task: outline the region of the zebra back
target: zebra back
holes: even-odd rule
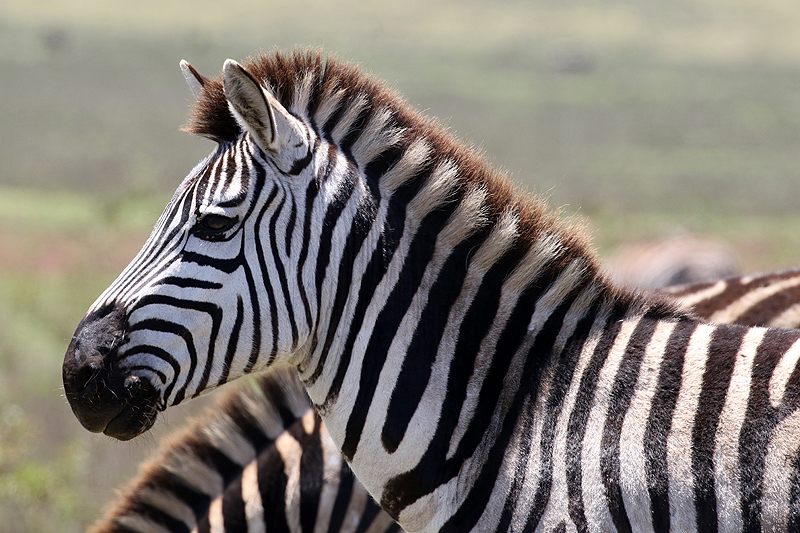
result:
[[[800,328],[800,269],[789,270],[732,277],[716,281],[664,288],[660,291],[675,298],[683,307],[712,322],[757,326],[766,326],[788,328]]]
[[[252,382],[224,394],[213,409],[164,441],[159,451],[141,468],[140,473],[107,509],[104,516],[90,529],[91,533],[237,532],[276,531],[387,532],[400,530],[399,526],[375,503],[354,476],[331,440],[321,420],[314,412],[294,372],[287,369],[278,369]]]

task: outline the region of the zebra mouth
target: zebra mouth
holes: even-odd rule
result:
[[[158,414],[155,404],[147,406],[138,406],[129,401],[117,415],[110,420],[102,431],[106,435],[122,441],[127,441],[145,432],[151,428],[155,422]]]
[[[88,394],[67,394],[73,412],[85,429],[97,433],[102,433],[122,441],[130,440],[150,429],[156,421],[158,413],[158,392],[146,381],[134,376],[128,376],[124,381],[123,387],[111,389],[106,382],[96,387]]]

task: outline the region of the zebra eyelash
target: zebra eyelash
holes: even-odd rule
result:
[[[191,230],[191,234],[208,241],[218,241],[223,240],[229,235],[229,231],[239,222],[239,216],[230,217],[215,213],[208,213],[200,216]]]

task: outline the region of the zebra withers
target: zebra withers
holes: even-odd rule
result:
[[[159,410],[277,361],[295,365],[330,434],[367,490],[408,531],[565,530],[732,530],[755,527],[784,530],[796,527],[798,419],[796,366],[800,332],[704,324],[661,301],[619,289],[604,278],[583,238],[535,201],[514,192],[503,177],[376,82],[336,60],[302,53],[261,57],[244,67],[226,61],[221,82],[192,75],[200,97],[189,130],[216,139],[219,147],[184,180],[139,255],[88,311],[67,352],[63,369],[66,393],[75,414],[88,429],[127,439],[147,430]]]

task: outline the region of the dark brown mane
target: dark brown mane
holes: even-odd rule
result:
[[[245,61],[243,66],[266,86],[286,108],[309,119],[325,96],[333,94],[336,90],[343,90],[346,95],[342,100],[343,108],[355,95],[365,95],[368,100],[368,109],[387,107],[395,111],[397,117],[404,123],[403,116],[417,113],[403,113],[409,109],[402,99],[377,80],[361,72],[359,68],[332,56],[323,57],[321,51],[298,51],[288,54],[276,50],[270,54],[260,54]],[[241,130],[228,108],[223,89],[221,73],[207,83],[191,114],[190,121],[184,128],[188,132],[207,137],[218,142],[232,141],[241,134]],[[309,87],[308,108],[296,109],[292,102],[298,84],[310,79]]]
[[[412,108],[398,95],[389,89],[381,82],[364,73],[357,67],[333,56],[323,57],[320,51],[296,51],[290,54],[276,51],[270,54],[261,54],[246,61],[243,66],[266,86],[287,109],[308,119],[313,117],[316,109],[325,99],[339,90],[345,92],[331,121],[356,97],[363,96],[367,99],[367,113],[388,108],[392,113],[394,126],[402,128],[405,132],[399,148],[403,149],[414,139],[424,138],[432,148],[432,164],[447,158],[458,165],[460,178],[464,183],[478,182],[484,185],[490,193],[487,201],[500,207],[498,213],[515,204],[521,219],[529,221],[539,229],[544,220],[554,218],[541,203],[515,191],[508,180],[492,169],[479,154],[451,137],[436,121],[423,116]],[[233,141],[242,131],[228,109],[220,74],[207,82],[184,130],[221,142]],[[311,79],[307,109],[296,109],[291,103],[297,87],[305,79]],[[325,128],[325,124],[313,124],[319,131]],[[369,116],[363,116],[359,122],[365,123]]]
[[[364,73],[358,67],[331,56],[324,57],[320,51],[295,51],[289,54],[276,51],[248,59],[243,66],[269,89],[287,110],[306,119],[324,136],[329,136],[337,120],[360,98],[367,102],[350,129],[356,134],[347,136],[352,140],[376,112],[389,109],[392,119],[387,126],[403,130],[402,138],[394,147],[395,151],[403,151],[415,140],[423,139],[431,148],[430,167],[447,160],[458,167],[459,189],[463,192],[473,187],[481,187],[487,191],[486,200],[490,221],[496,221],[503,212],[512,211],[519,221],[520,238],[517,246],[526,248],[545,232],[557,236],[563,251],[556,267],[565,266],[578,256],[585,258],[588,276],[599,276],[599,268],[582,227],[559,220],[559,215],[548,210],[544,202],[516,190],[505,176],[491,167],[477,151],[453,138],[438,122],[419,113],[383,83]],[[207,82],[184,130],[221,142],[233,141],[242,131],[229,111],[220,75]],[[325,124],[316,124],[313,120],[318,109],[326,104],[336,107]],[[631,296],[628,291],[612,289],[613,294]],[[664,301],[655,303],[659,307],[673,307]],[[303,94],[302,105],[297,107],[298,94]]]

